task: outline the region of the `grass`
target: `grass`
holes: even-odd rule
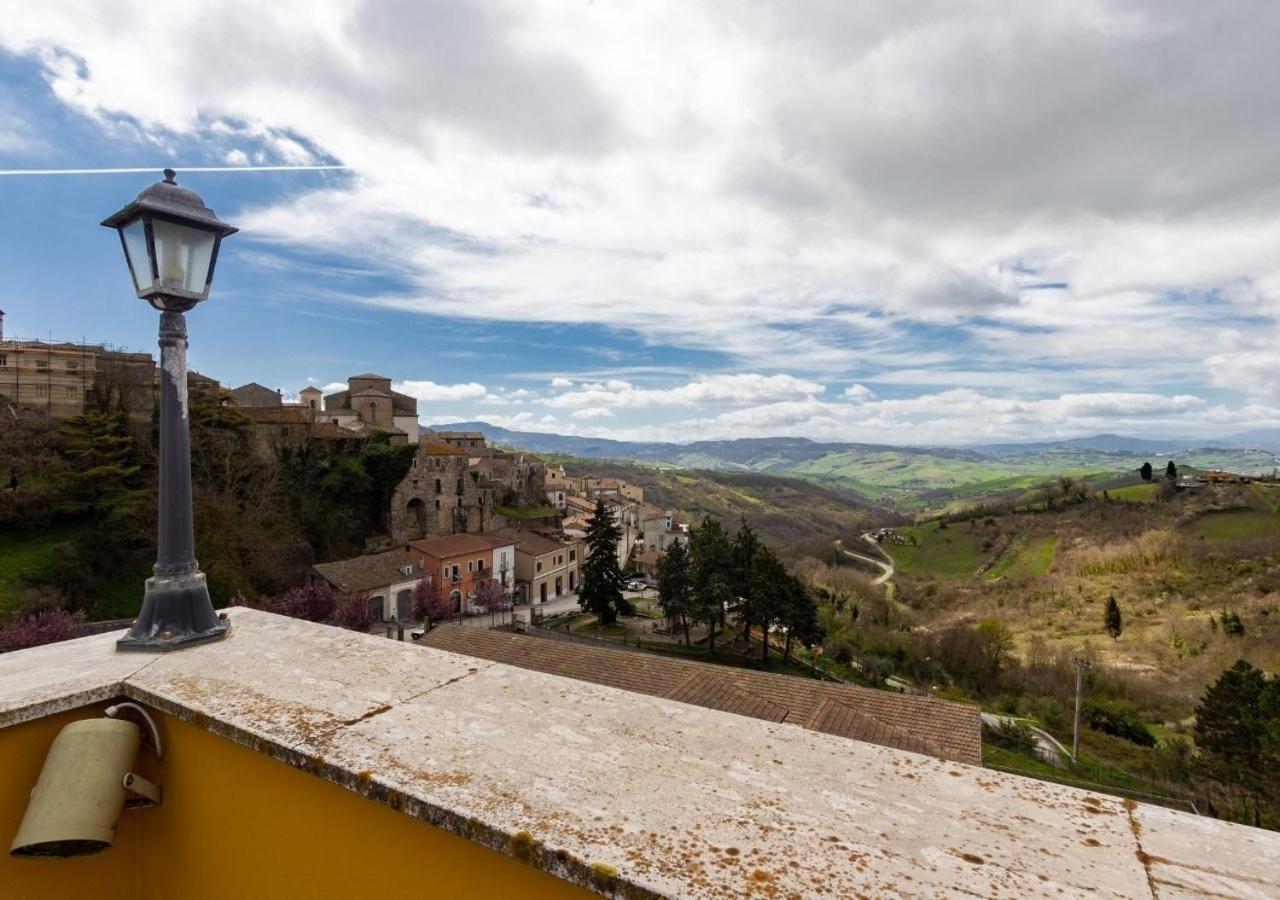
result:
[[[622,625],[615,623],[604,625],[598,622],[593,621],[574,626],[572,630],[574,635],[608,638],[624,637],[627,633],[627,629]]]
[[[19,604],[23,579],[44,571],[52,562],[54,549],[59,544],[73,540],[83,529],[79,526],[62,525],[27,534],[9,534],[0,539],[0,614],[8,613]]]
[[[753,646],[753,653],[749,656],[745,656],[740,652],[718,648],[712,653],[706,650],[674,643],[641,640],[636,645],[645,650],[705,662],[741,668],[760,669],[759,646]],[[767,671],[809,678],[816,678],[814,674],[804,667],[791,662],[783,663],[781,654],[771,651]]]
[[[554,506],[548,504],[537,506],[521,506],[517,507],[507,506],[497,506],[496,511],[501,515],[509,519],[524,520],[556,516],[558,512]]]
[[[986,575],[988,579],[993,580],[1003,577],[1028,577],[1040,575],[1047,571],[1053,562],[1056,548],[1056,538],[1052,536],[1037,536],[1027,540],[1020,539],[1012,543]]]
[[[1254,510],[1212,513],[1200,517],[1194,524],[1195,534],[1200,538],[1212,541],[1226,541],[1249,540],[1273,536],[1280,532],[1280,519],[1275,514]]]
[[[927,573],[946,578],[964,578],[972,574],[981,562],[978,540],[972,533],[959,527],[939,528],[939,523],[934,522],[902,530],[904,534],[916,540],[915,544],[895,544],[890,551],[898,568],[905,572]]]
[[[983,741],[982,746],[983,764],[1019,771],[1028,775],[1092,790],[1103,790],[1111,788],[1161,796],[1168,796],[1160,787],[1117,768],[1089,761],[1083,757],[1079,765],[1057,768],[1031,755],[1018,752]]]
[[[1108,497],[1113,500],[1142,503],[1154,503],[1159,485],[1153,482],[1125,486],[1108,490]]]

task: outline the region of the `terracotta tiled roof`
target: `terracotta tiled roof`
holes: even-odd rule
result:
[[[507,528],[489,532],[492,537],[508,539],[510,543],[515,544],[518,552],[533,556],[540,556],[568,548],[570,544],[556,540],[532,531]]]
[[[408,545],[416,550],[438,559],[444,559],[463,554],[468,554],[492,550],[495,545],[491,539],[483,535],[463,533],[443,535],[412,541]]]
[[[394,550],[334,562],[315,564],[314,570],[335,587],[343,591],[365,591],[374,590],[421,576],[422,569],[408,560],[402,551]],[[406,565],[413,570],[409,575],[404,572]]]
[[[437,441],[427,441],[423,443],[423,450],[429,455],[444,455],[467,456],[467,452],[453,445]]]
[[[925,697],[674,658],[453,625],[440,626],[422,638],[422,643],[438,648],[557,675],[774,721],[780,721],[840,736],[975,765],[981,765],[981,728],[978,707]]]

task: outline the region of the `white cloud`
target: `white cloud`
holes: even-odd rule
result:
[[[1280,187],[1273,175],[1280,142],[1279,6],[1160,2],[811,3],[800,12],[778,5],[690,0],[628,4],[342,2],[227,0],[219,5],[114,3],[111,16],[86,16],[78,6],[0,0],[0,48],[38,60],[56,98],[107,127],[123,119],[155,140],[212,134],[256,151],[227,150],[227,160],[308,162],[324,154],[352,167],[353,178],[270,207],[235,211],[245,236],[347,256],[403,278],[409,289],[354,301],[455,317],[629,327],[645,342],[726,353],[738,369],[787,370],[827,381],[874,383],[877,394],[844,394],[838,415],[902,412],[883,398],[895,384],[1002,392],[1031,429],[1050,408],[1079,421],[1153,421],[1099,396],[1231,393],[1266,401],[1277,376],[1268,338],[1280,321]],[[562,409],[695,410],[699,422],[755,408],[761,424],[827,406],[822,385],[789,374],[699,378],[673,389],[555,377],[548,405]],[[520,399],[478,386],[423,383],[431,399],[502,402]],[[1028,389],[1052,393],[1045,407],[1017,406]],[[1208,400],[1179,414],[1206,417],[1218,406]]]
[[[414,397],[420,401],[425,402],[474,401],[483,399],[489,394],[484,385],[474,382],[455,384],[440,384],[427,380],[409,380],[392,383],[393,390]]]
[[[842,393],[843,398],[852,402],[859,403],[864,402],[871,399],[874,395],[873,391],[864,385],[855,383],[848,386]]]
[[[614,413],[611,409],[604,407],[589,407],[575,410],[572,414],[572,419],[583,420],[592,420],[613,417]]]
[[[549,398],[545,401],[549,406],[573,409],[606,407],[635,409],[665,407],[686,407],[718,404],[745,405],[815,396],[824,392],[823,384],[786,374],[767,375],[744,373],[702,376],[672,388],[642,388],[622,380],[611,380],[601,383],[578,383],[573,390]]]
[[[224,162],[229,165],[238,166],[245,166],[250,164],[250,160],[247,154],[242,150],[237,148],[233,148],[224,155]]]

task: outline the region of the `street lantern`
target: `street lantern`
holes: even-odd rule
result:
[[[145,189],[138,198],[101,223],[118,231],[137,295],[159,310],[185,312],[208,296],[221,239],[239,230],[220,221],[195,192],[178,186],[173,169],[164,169],[165,179]]]
[[[146,584],[141,611],[128,633],[116,643],[119,650],[162,651],[175,649],[225,637],[229,626],[213,609],[204,574],[200,572],[194,552],[186,361],[187,339],[185,313],[208,296],[221,239],[238,231],[217,218],[196,193],[177,185],[174,170],[164,169],[165,179],[145,189],[134,201],[101,223],[118,231],[137,295],[160,312],[160,442],[156,564]]]

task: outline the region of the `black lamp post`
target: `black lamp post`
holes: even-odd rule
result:
[[[185,313],[208,296],[221,239],[238,231],[217,218],[196,193],[176,185],[174,170],[164,169],[165,179],[145,189],[134,201],[101,223],[118,231],[137,295],[160,312],[160,437],[157,556],[153,577],[147,579],[141,612],[129,632],[116,643],[119,650],[166,651],[225,637],[229,623],[214,612],[205,579],[194,556],[186,359],[187,339]]]

